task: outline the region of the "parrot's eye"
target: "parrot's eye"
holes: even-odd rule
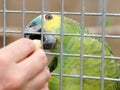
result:
[[[54,17],[50,14],[46,14],[48,15],[45,15],[45,19],[48,20],[50,20]]]

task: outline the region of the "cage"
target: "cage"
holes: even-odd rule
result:
[[[0,46],[1,48],[18,39],[24,37],[26,26],[32,19],[41,14],[43,18],[45,14],[55,14],[60,15],[61,19],[61,25],[60,23],[61,31],[58,33],[52,33],[52,35],[59,35],[60,40],[59,51],[58,53],[53,52],[49,52],[45,51],[48,56],[49,57],[54,56],[58,56],[60,60],[59,63],[60,63],[59,68],[59,73],[52,73],[52,77],[57,81],[57,85],[56,82],[50,85],[53,89],[49,89],[52,90],[69,90],[67,89],[74,90],[72,89],[79,90],[120,90],[120,87],[116,87],[119,86],[120,78],[119,80],[120,75],[117,76],[117,79],[113,74],[113,77],[106,77],[105,74],[105,70],[106,64],[104,60],[109,59],[118,63],[117,69],[119,66],[120,52],[119,48],[120,44],[119,42],[120,38],[120,32],[119,28],[120,20],[120,7],[119,5],[120,1],[104,0],[74,0],[76,1],[68,0],[60,0],[56,1],[50,0],[1,0],[0,3],[0,43],[1,41]],[[92,54],[93,55],[85,54],[85,53],[84,47],[85,49],[84,42],[85,38],[95,38],[93,39],[99,38],[101,41],[101,50],[100,55]],[[72,53],[65,53],[64,50],[64,39],[62,39],[66,36],[76,37],[80,38],[80,45],[82,46],[78,49],[80,52],[76,54],[71,52]],[[84,62],[85,58],[88,58],[96,60],[99,58],[100,61],[99,65],[101,69],[100,70],[100,75],[95,76],[94,74],[92,77],[92,72],[90,73],[91,75],[85,75],[84,72]],[[75,58],[79,58],[79,64],[77,67],[79,70],[78,75],[66,73],[64,73],[64,69],[63,65],[64,61],[63,61],[65,57]],[[71,18],[81,24],[81,33],[79,34],[64,33],[64,16],[67,17]],[[111,49],[113,53],[113,56],[106,56],[105,53],[105,46],[106,48],[105,42],[107,42]],[[86,27],[89,29],[92,34],[84,34],[84,31]],[[115,87],[111,87],[109,83],[113,83],[114,82],[116,84]],[[71,78],[76,78],[73,81],[73,84],[69,83],[73,80],[68,79]],[[99,83],[96,89],[95,86],[95,82]],[[69,63],[68,66],[71,66],[71,68],[73,63]],[[97,68],[98,63],[93,67]],[[70,85],[77,85],[76,87],[72,86]],[[45,34],[41,32],[42,36]],[[65,81],[67,84],[63,85]],[[73,70],[74,73],[77,70]],[[109,86],[109,89],[105,88]],[[45,28],[42,25],[43,29]],[[111,71],[113,70],[110,67]],[[53,87],[57,87],[58,88],[53,88]],[[106,84],[107,82],[108,80],[108,84]],[[91,89],[89,88],[92,87]]]

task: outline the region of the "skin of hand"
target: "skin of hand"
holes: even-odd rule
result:
[[[5,47],[0,49],[0,90],[49,90],[48,87],[47,83],[50,77],[50,73],[48,69],[46,68],[47,66],[48,61],[46,56],[43,50],[41,49],[36,49],[34,44],[33,41],[25,38],[22,38],[12,43]]]

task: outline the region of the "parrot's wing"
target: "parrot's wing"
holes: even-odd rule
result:
[[[56,55],[51,61],[49,65],[48,66],[48,67],[50,71],[51,72],[55,70],[53,69],[56,69],[58,63],[58,59]]]

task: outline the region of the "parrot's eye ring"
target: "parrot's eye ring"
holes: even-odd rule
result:
[[[50,20],[54,17],[50,14],[46,14],[45,17],[46,20]]]

